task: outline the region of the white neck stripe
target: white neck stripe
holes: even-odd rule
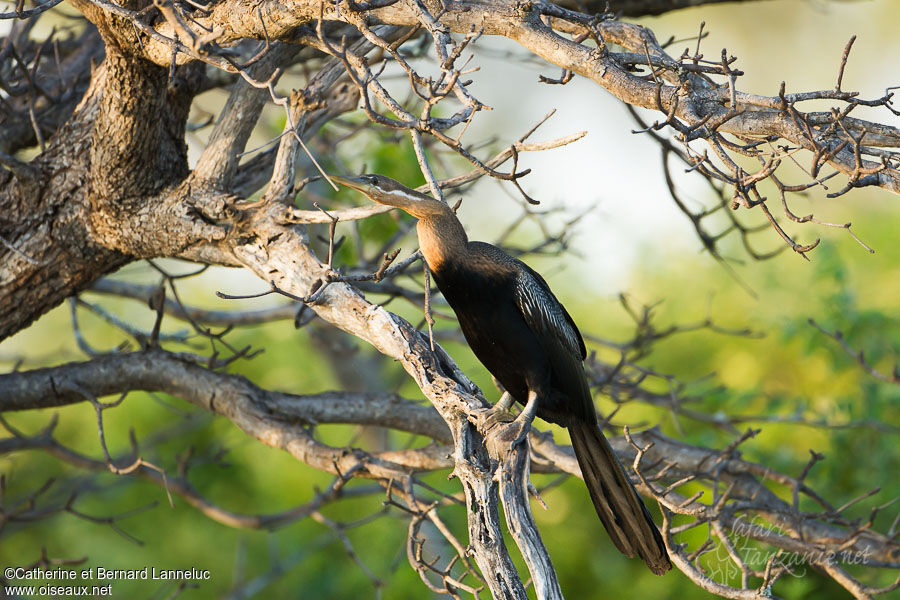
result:
[[[393,190],[389,194],[400,196],[412,202],[421,202],[422,200],[421,198],[408,193],[402,190]]]

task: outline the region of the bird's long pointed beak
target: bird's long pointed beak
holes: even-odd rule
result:
[[[329,177],[334,181],[343,185],[357,190],[364,193],[367,193],[370,184],[361,178],[354,178],[337,175],[329,174]]]

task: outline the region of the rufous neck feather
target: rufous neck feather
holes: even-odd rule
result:
[[[433,270],[439,270],[447,265],[447,261],[458,260],[464,260],[467,250],[468,238],[462,225],[454,213],[444,204],[446,210],[420,219],[417,227],[420,249],[429,267]]]

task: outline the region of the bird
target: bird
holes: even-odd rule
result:
[[[600,428],[583,364],[587,350],[576,324],[539,273],[494,245],[469,239],[454,211],[444,202],[411,189],[381,174],[367,174],[356,177],[329,175],[335,181],[360,192],[376,203],[399,208],[418,219],[417,232],[422,256],[442,295],[456,314],[462,333],[477,358],[506,391],[491,412],[497,421],[516,402],[524,406],[515,421],[523,429],[517,441],[524,440],[535,416],[568,429],[578,464],[598,516],[618,550],[630,557],[639,556],[655,575],[663,575],[672,567],[663,540],[649,513]]]

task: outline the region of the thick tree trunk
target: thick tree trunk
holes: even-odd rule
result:
[[[177,185],[188,173],[184,132],[190,102],[199,85],[201,70],[196,64],[178,69],[170,84],[168,70],[136,57],[124,55],[109,43],[105,63],[94,71],[89,89],[69,120],[50,141],[46,151],[15,173],[0,172],[0,299],[0,340],[16,332],[73,294],[134,258],[176,254],[187,244],[184,236],[177,235],[190,211],[171,199],[165,208],[162,192]],[[160,216],[179,222],[160,227]]]
[[[99,107],[99,101],[107,72],[102,68],[95,70],[91,88],[69,122],[52,138],[46,151],[30,163],[28,172],[16,174],[0,173],[0,233],[4,246],[0,252],[0,340],[23,328],[95,279],[125,263],[127,259],[124,255],[96,243],[88,226],[88,193],[92,124]]]

